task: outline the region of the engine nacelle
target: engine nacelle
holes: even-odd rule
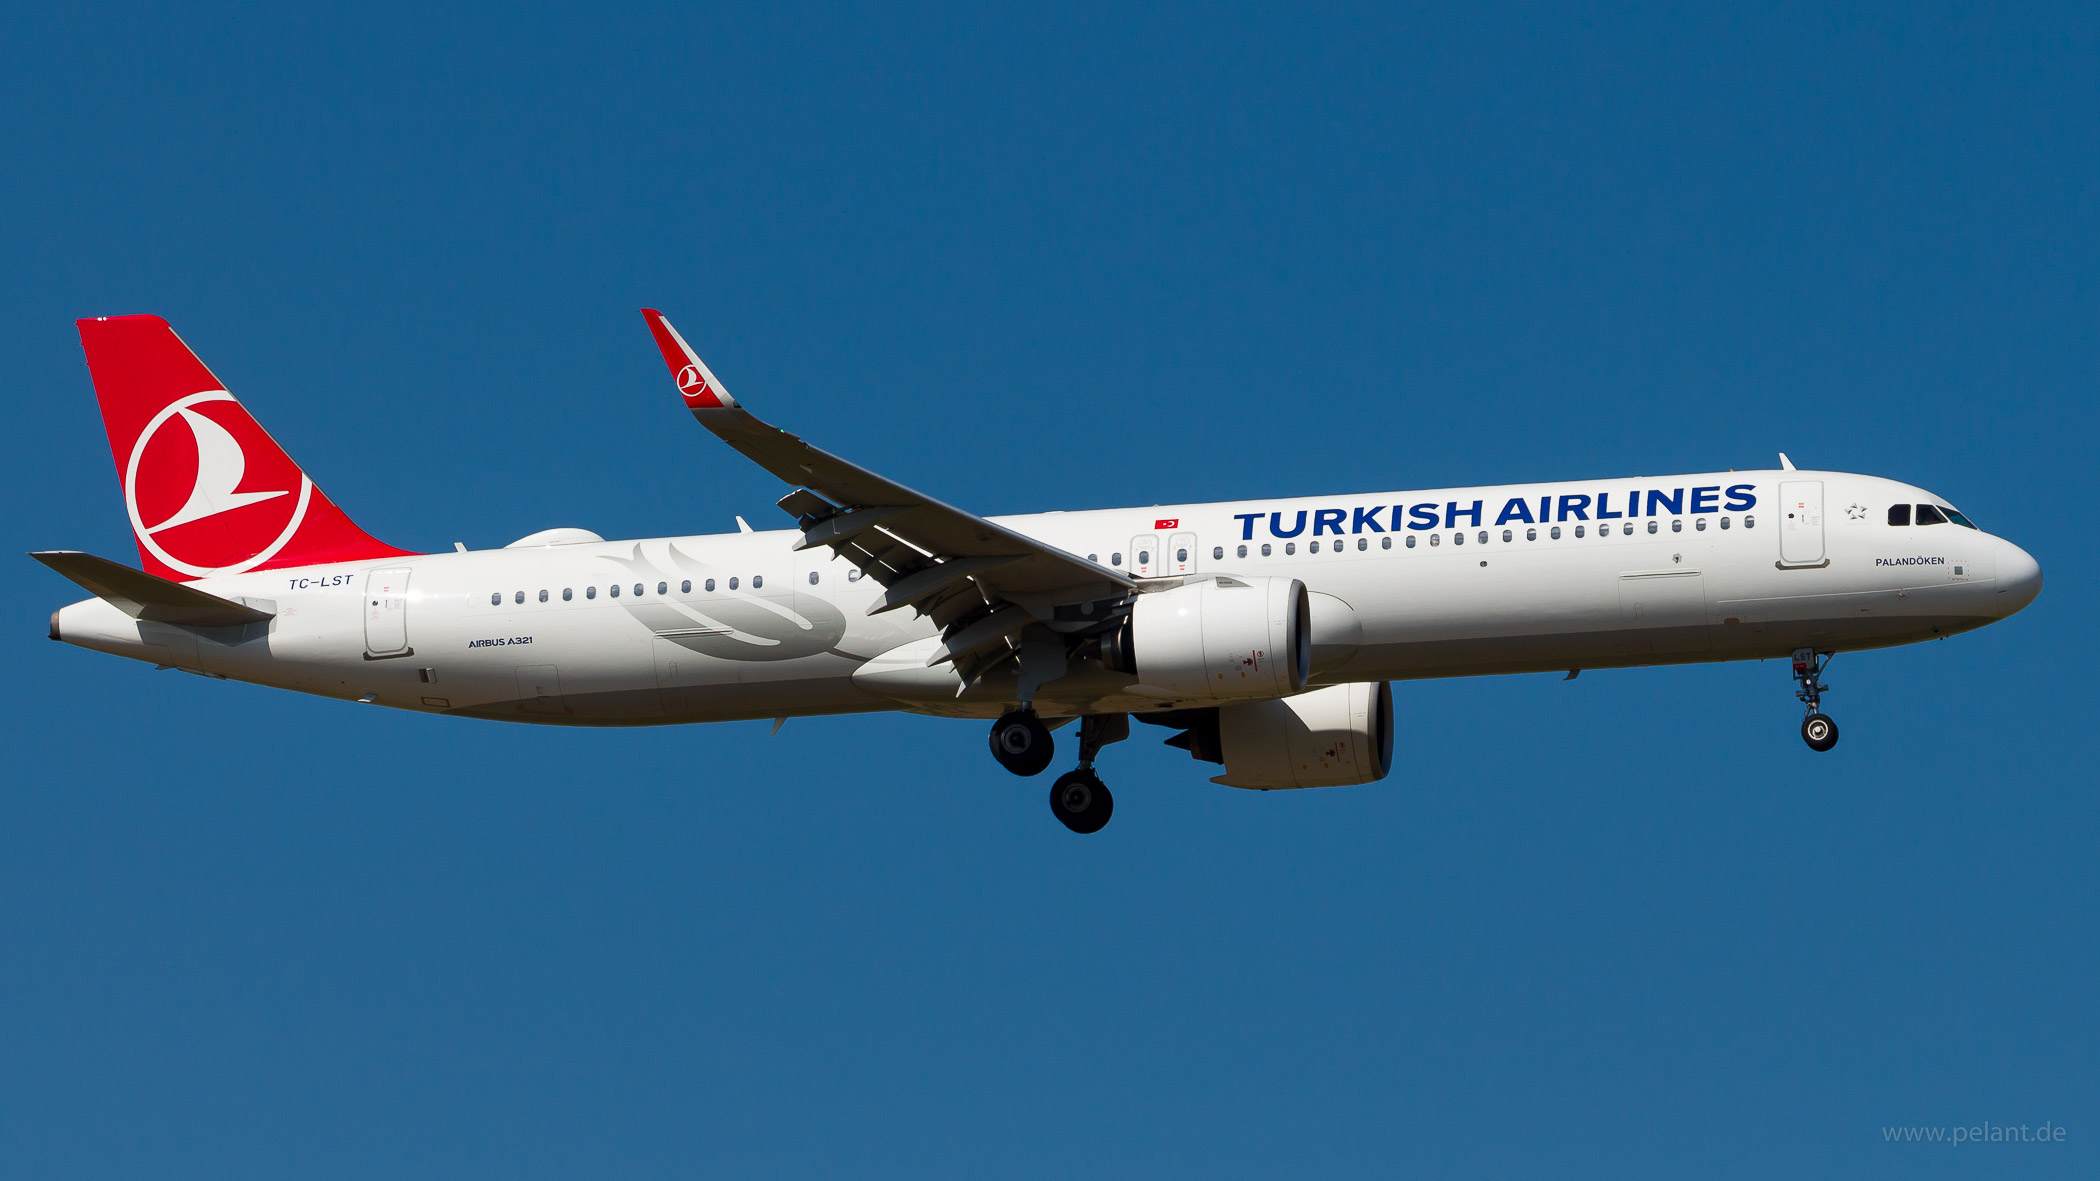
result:
[[[1283,699],[1224,706],[1217,710],[1217,739],[1226,771],[1211,782],[1249,789],[1279,789],[1354,785],[1382,780],[1390,771],[1393,751],[1392,691],[1386,682],[1335,685]]]
[[[1311,667],[1311,630],[1306,587],[1297,579],[1217,577],[1137,597],[1126,625],[1104,641],[1104,663],[1139,677],[1136,691],[1189,700],[1228,700],[1285,696],[1302,691]]]

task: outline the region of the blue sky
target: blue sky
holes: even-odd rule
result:
[[[2037,554],[2049,586],[2022,616],[1953,641],[1839,658],[1829,673],[1844,743],[1824,758],[1804,751],[1785,667],[1770,663],[1398,685],[1398,766],[1380,786],[1289,794],[1233,793],[1149,732],[1108,752],[1116,822],[1082,841],[986,757],[981,724],[892,716],[577,733],[407,716],[163,672],[45,642],[43,617],[73,589],[23,557],[4,583],[7,785],[0,793],[0,1148],[20,1178],[825,1175],[2090,1176],[2099,1165],[2092,555],[2100,34],[2090,6],[1823,8],[1389,6],[1274,15],[1199,7],[474,8],[363,4],[324,16],[155,6],[11,13],[0,73],[0,314],[14,441],[0,475],[8,543],[135,558],[72,319],[161,313],[365,528],[406,547],[493,546],[553,524],[637,537],[776,523],[779,487],[685,418],[635,309],[662,306],[748,405],[904,482],[985,512],[1769,466],[1775,457],[1917,481]],[[1887,1145],[1884,1126],[2051,1123],[2068,1133],[2053,1145]]]

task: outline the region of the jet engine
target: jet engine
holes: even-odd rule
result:
[[[1206,708],[1132,715],[1138,720],[1183,730],[1166,742],[1187,749],[1196,759],[1222,763],[1226,771],[1210,780],[1221,785],[1262,790],[1354,785],[1382,780],[1390,771],[1393,751],[1392,700],[1388,682],[1338,684],[1291,697]]]
[[[1138,677],[1136,692],[1187,700],[1227,700],[1286,696],[1302,691],[1311,666],[1311,631],[1307,589],[1297,579],[1217,576],[1172,589],[1138,596],[1126,621],[1102,640],[1103,664]]]

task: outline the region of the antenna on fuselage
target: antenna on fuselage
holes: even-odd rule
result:
[[[1791,471],[1797,470],[1794,464],[1784,452],[1779,452],[1779,458],[1782,470]]]

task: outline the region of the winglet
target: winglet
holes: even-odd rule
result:
[[[658,310],[645,308],[641,311],[688,407],[695,410],[734,408],[737,404],[694,351]]]

